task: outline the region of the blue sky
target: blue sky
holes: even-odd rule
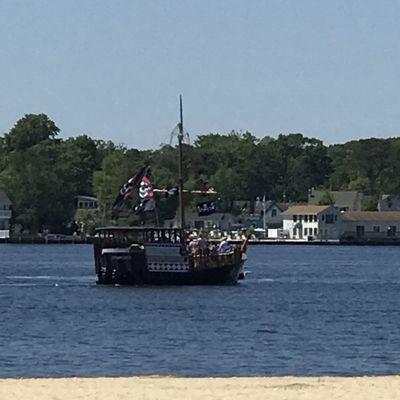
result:
[[[139,148],[156,148],[163,142],[168,142],[170,133],[178,119],[178,95],[183,93],[185,125],[193,140],[197,134],[248,130],[260,138],[269,135],[275,137],[280,133],[297,132],[322,139],[326,143],[338,143],[357,138],[400,136],[400,1],[340,0],[211,1],[57,0],[0,0],[0,132],[7,132],[17,120],[27,113],[46,113],[61,129],[63,138],[85,133],[91,136]]]

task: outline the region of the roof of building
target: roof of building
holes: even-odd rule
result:
[[[6,193],[2,190],[0,190],[0,203],[7,205],[11,205],[12,204],[9,198]]]
[[[398,195],[382,194],[378,202],[378,206],[377,207],[378,211],[389,211],[391,210],[396,211],[400,211],[400,198]]]
[[[268,212],[271,208],[275,207],[279,209],[281,213],[282,212],[288,208],[288,205],[285,203],[279,203],[274,200],[266,200],[265,203],[265,211]],[[254,206],[254,213],[257,214],[261,214],[263,211],[264,206],[262,200],[259,199],[255,201]]]
[[[286,210],[290,207],[290,203],[282,202],[277,202],[275,203],[277,206],[282,212]]]
[[[347,212],[342,214],[344,221],[400,221],[400,211],[387,211],[383,212],[375,211],[363,211],[361,212]]]
[[[76,197],[75,195],[75,199],[81,200],[92,201],[98,201],[98,199],[96,197],[83,195],[77,195]]]
[[[336,207],[350,207],[354,205],[360,192],[354,191],[327,191],[333,197],[334,203]],[[316,190],[312,189],[311,193],[309,194],[309,198],[308,200],[309,204],[313,204],[317,205],[326,192],[325,190]]]
[[[266,211],[267,211],[274,206],[278,208],[281,212],[288,208],[287,207],[286,205],[286,209],[283,203],[277,203],[276,201],[272,200],[268,200],[266,203]]]
[[[332,206],[326,205],[298,205],[290,207],[285,211],[284,210],[283,215],[295,215],[300,214],[298,215],[305,214],[318,214],[322,212],[331,207]]]

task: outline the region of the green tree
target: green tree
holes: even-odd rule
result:
[[[43,114],[27,114],[15,124],[15,125],[4,138],[6,145],[8,151],[19,151],[24,150],[45,140],[54,139],[58,133],[59,129],[54,122],[49,119],[47,115]]]
[[[331,194],[328,190],[325,190],[322,195],[319,201],[319,205],[332,205],[335,203],[334,199]]]

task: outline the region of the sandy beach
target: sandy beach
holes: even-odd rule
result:
[[[321,377],[317,378],[287,377],[221,378],[191,378],[157,377],[102,378],[18,379],[0,379],[0,400],[81,400],[85,399],[110,400],[116,399],[121,400],[135,399],[154,400],[172,399],[176,400],[237,399],[255,400],[262,399],[291,400],[344,399],[361,400],[396,399],[400,397],[400,376],[364,377]]]

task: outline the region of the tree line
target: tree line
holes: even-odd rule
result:
[[[176,187],[178,174],[177,147],[165,145],[155,150],[130,149],[107,141],[93,139],[85,134],[63,140],[58,137],[60,129],[46,114],[29,114],[20,119],[8,132],[0,136],[0,186],[9,196],[13,204],[13,223],[30,232],[40,232],[46,229],[56,233],[69,232],[74,229],[73,221],[77,218],[84,222],[87,230],[99,225],[111,223],[126,224],[140,224],[144,217],[128,211],[121,214],[117,220],[110,210],[119,188],[145,164],[151,165],[156,188]],[[201,178],[218,191],[219,207],[225,211],[234,211],[234,200],[253,200],[257,197],[289,202],[307,201],[308,190],[312,187],[334,190],[359,190],[365,194],[364,209],[375,209],[379,194],[400,194],[400,138],[379,139],[375,138],[350,141],[346,143],[327,146],[319,139],[306,137],[300,133],[282,134],[275,138],[269,137],[257,138],[249,132],[241,133],[233,131],[226,135],[215,133],[201,135],[190,145],[184,145],[184,180],[186,189],[197,189]],[[100,202],[100,210],[94,213],[81,211],[80,215],[76,216],[74,198],[79,195],[96,196]],[[158,217],[161,221],[174,216],[177,204],[177,200],[160,198],[158,202]],[[188,202],[193,204],[199,199],[189,198]]]

